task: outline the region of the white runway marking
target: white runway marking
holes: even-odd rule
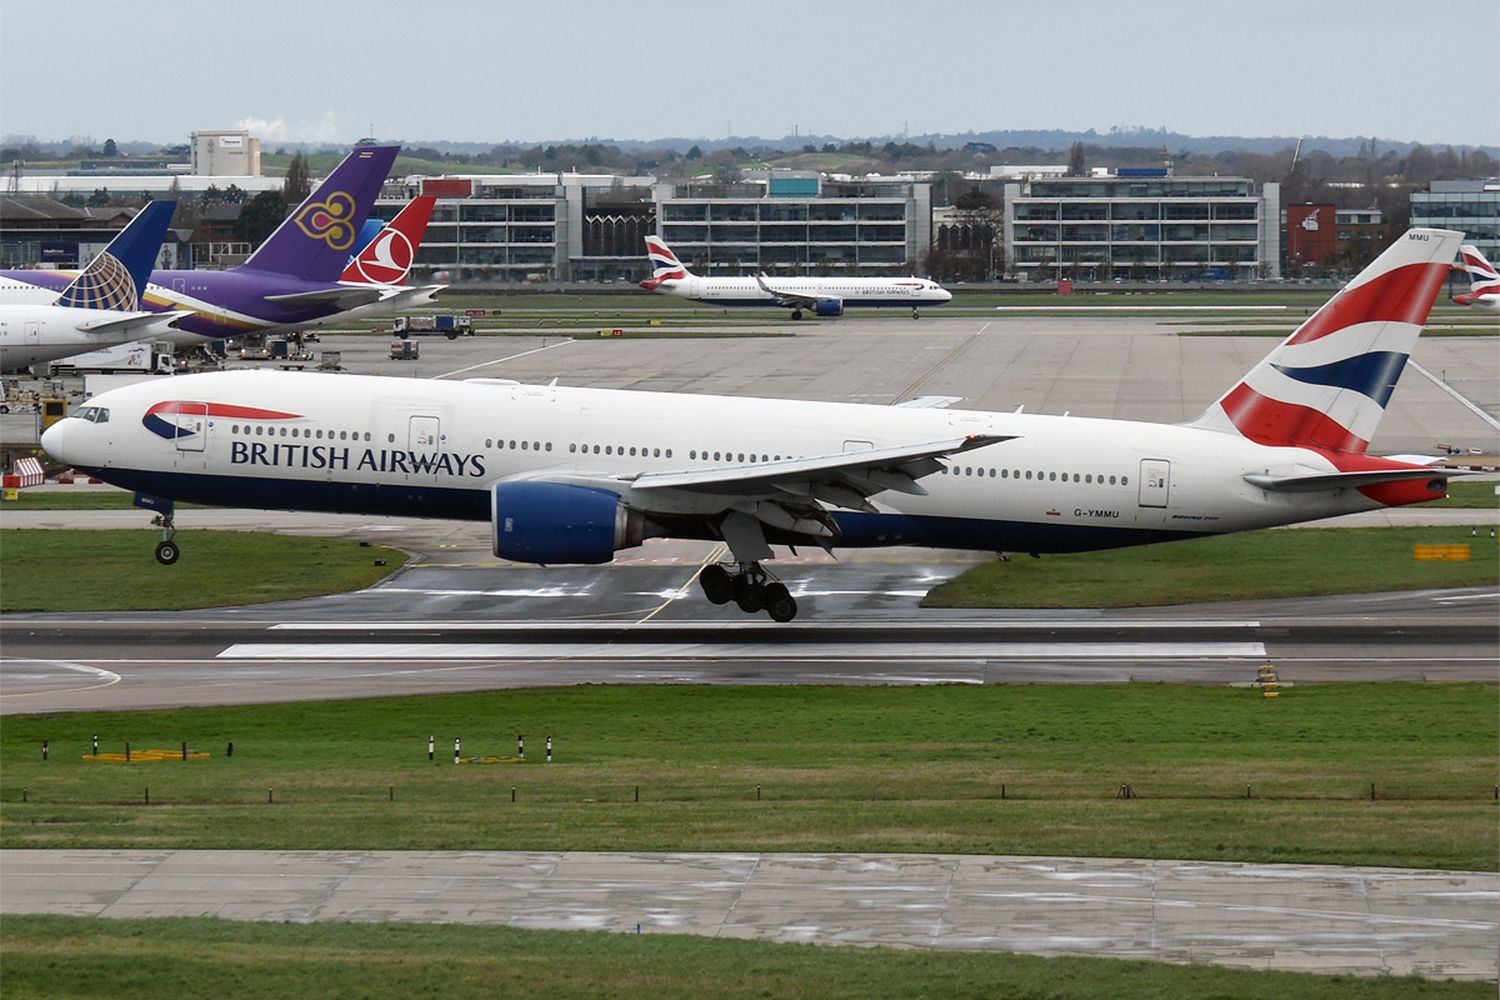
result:
[[[1000,631],[1046,628],[1061,630],[1088,630],[1111,629],[1127,631],[1168,627],[1186,631],[1208,629],[1252,629],[1260,626],[1260,620],[1199,620],[1139,619],[1115,621],[1032,618],[972,623],[960,621],[940,621],[881,620],[881,625],[937,632],[947,636],[973,630]],[[268,625],[269,630],[288,631],[399,631],[411,629],[441,629],[447,631],[489,631],[530,630],[555,627],[556,623],[544,620],[519,622],[515,621],[426,620],[393,622],[387,621],[336,621],[281,622]],[[747,621],[740,623],[711,620],[695,620],[652,624],[647,630],[671,631],[686,628],[710,628],[726,632],[775,632],[778,627],[767,622]],[[571,631],[619,630],[620,624],[605,622],[569,622],[566,627]]]
[[[569,659],[633,659],[704,658],[727,653],[785,658],[828,653],[821,644],[793,643],[767,644],[744,642],[710,651],[701,643],[583,644],[535,643],[243,643],[232,645],[219,654],[220,659],[321,659],[378,660],[525,659],[546,658]],[[849,646],[843,659],[872,654],[895,660],[959,656],[995,659],[1204,658],[1265,658],[1265,645],[1258,642],[1109,643],[1024,643],[985,644],[939,643],[927,649],[918,644],[904,644],[899,653],[883,647],[871,652],[867,647]]]

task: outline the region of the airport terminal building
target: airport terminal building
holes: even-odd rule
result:
[[[487,175],[406,178],[388,183],[375,212],[388,219],[418,193],[439,197],[417,262],[424,281],[443,271],[459,283],[634,280],[645,274],[644,236],[660,235],[693,270],[706,274],[826,274],[903,275],[917,270],[931,240],[932,213],[929,183],[881,179],[831,180],[813,172],[752,171],[731,184],[703,180],[678,185],[649,177],[573,174]]]
[[[1172,176],[1167,168],[1121,169],[1117,174],[1080,177],[1046,177],[1004,186],[1004,246],[1007,277],[1032,281],[1125,279],[1134,281],[1211,279],[1228,280],[1273,279],[1281,277],[1279,183],[1265,183],[1257,190],[1253,180],[1238,177]]]

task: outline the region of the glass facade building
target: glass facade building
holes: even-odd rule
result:
[[[1230,177],[1173,177],[1163,170],[1121,175],[1036,179],[1026,183],[1007,183],[1004,190],[1006,275],[1024,280],[1053,281],[1064,277],[1085,280],[1166,280],[1279,278],[1279,184],[1267,183],[1258,192],[1250,179]]]
[[[1493,179],[1488,181],[1470,180],[1432,181],[1427,192],[1414,192],[1410,198],[1411,225],[1464,231],[1466,242],[1475,245],[1492,263],[1500,259],[1500,183]]]

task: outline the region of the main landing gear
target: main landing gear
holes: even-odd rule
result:
[[[734,601],[741,610],[752,615],[765,610],[774,621],[784,623],[793,620],[797,612],[797,605],[784,584],[770,578],[759,562],[753,561],[727,565],[715,563],[704,568],[698,578],[705,595],[712,604],[721,605]]]
[[[801,320],[803,315],[801,309],[794,309],[791,313],[791,320]]]

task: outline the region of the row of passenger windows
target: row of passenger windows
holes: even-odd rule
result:
[[[1002,469],[965,466],[951,466],[940,470],[944,475],[1008,479],[1082,483],[1089,484],[1128,485],[1128,476],[1123,476],[1096,474],[1063,473],[1001,468]]]
[[[243,433],[248,436],[305,438],[321,440],[371,441],[370,432],[324,430],[320,428],[307,428],[279,426],[253,425],[249,424],[243,425],[233,424],[230,429],[232,434]]]

